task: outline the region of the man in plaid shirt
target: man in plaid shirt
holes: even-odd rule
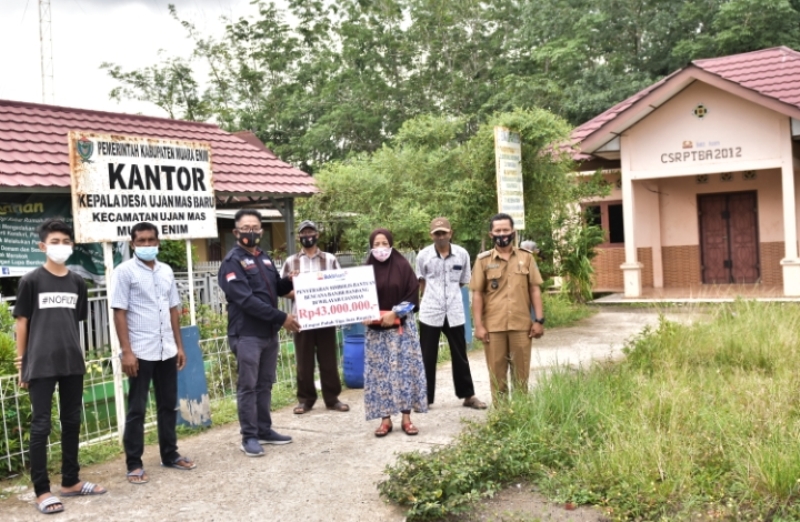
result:
[[[349,411],[349,406],[339,401],[338,397],[342,388],[338,370],[336,333],[335,326],[304,331],[294,333],[294,341],[297,369],[297,392],[298,404],[294,409],[294,414],[303,414],[311,410],[317,399],[317,393],[314,380],[315,354],[319,365],[320,377],[323,398],[327,409],[343,412]],[[282,270],[282,278],[301,273],[341,269],[335,255],[323,252],[317,245],[319,234],[317,226],[313,221],[306,220],[299,224],[298,233],[302,248],[300,252],[289,257],[284,264]],[[287,296],[294,300],[294,290]]]

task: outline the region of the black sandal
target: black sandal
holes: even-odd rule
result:
[[[293,410],[293,414],[304,414],[310,411],[311,411],[312,407],[307,405],[303,403],[299,403]]]

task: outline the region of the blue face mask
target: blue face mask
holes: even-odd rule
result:
[[[137,257],[143,261],[153,261],[157,257],[159,250],[159,246],[139,246],[135,248],[135,253]]]

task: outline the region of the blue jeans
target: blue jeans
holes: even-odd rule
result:
[[[279,343],[277,335],[268,338],[254,337],[230,337],[229,341],[231,349],[237,359],[238,367],[237,402],[240,430],[243,440],[254,438],[269,434],[271,427],[271,403],[272,387],[276,380],[276,369]]]

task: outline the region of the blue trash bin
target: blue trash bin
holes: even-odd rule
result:
[[[364,388],[364,370],[365,348],[365,337],[362,333],[361,335],[347,335],[344,337],[343,360],[342,359],[344,382],[350,388]]]

